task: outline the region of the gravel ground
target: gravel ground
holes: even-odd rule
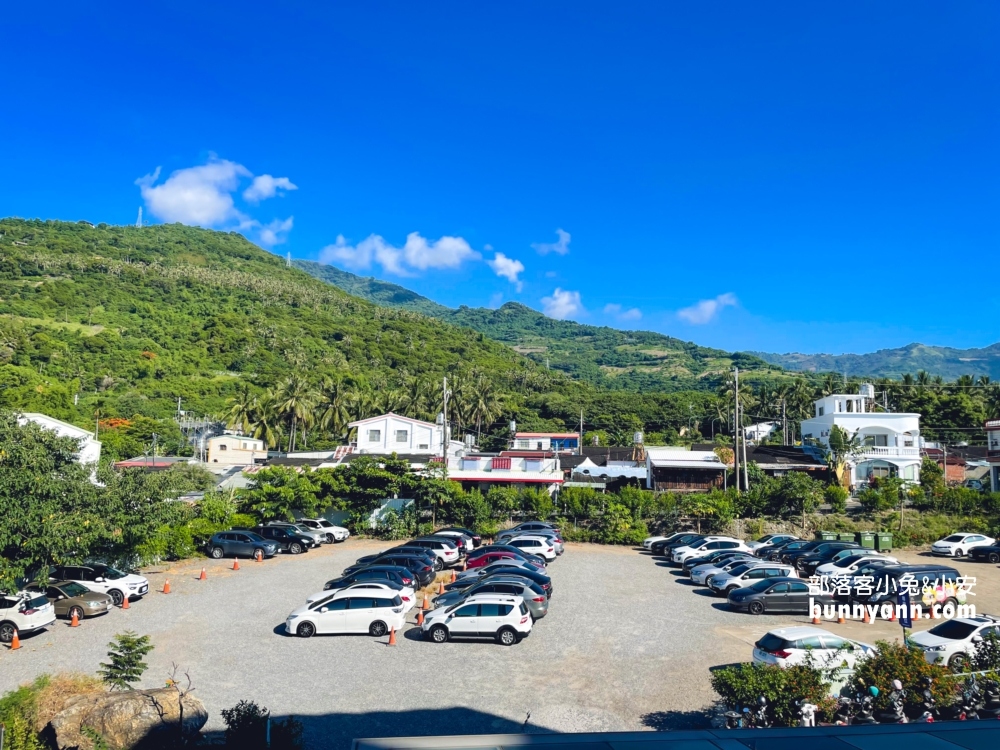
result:
[[[245,698],[269,707],[275,716],[294,714],[305,723],[307,740],[342,749],[355,737],[527,731],[591,731],[678,728],[699,724],[712,700],[708,668],[749,659],[752,643],[770,628],[807,621],[796,617],[754,617],[727,612],[719,600],[689,586],[660,561],[631,549],[569,543],[566,554],[550,566],[556,592],[549,613],[526,640],[508,649],[486,641],[437,644],[422,641],[415,626],[400,634],[396,648],[368,636],[322,636],[307,640],[284,636],[282,624],[287,614],[358,557],[384,547],[384,543],[354,540],[294,558],[283,557],[261,563],[241,561],[241,571],[230,571],[231,562],[191,561],[169,569],[146,571],[155,591],[126,611],[116,611],[71,630],[62,620],[47,632],[23,639],[21,651],[0,650],[0,694],[49,671],[95,672],[113,635],[128,628],[151,636],[155,647],[143,686],[152,687],[168,676],[173,662],[190,675],[210,714],[208,730],[222,728],[219,711]],[[957,566],[982,580],[977,604],[982,611],[1000,611],[1000,576],[995,566],[963,564]],[[829,628],[864,641],[899,635],[895,625],[850,623]],[[208,570],[208,581],[196,580],[203,564]],[[169,578],[172,594],[158,593]]]

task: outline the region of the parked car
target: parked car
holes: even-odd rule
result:
[[[968,557],[977,562],[987,562],[995,564],[1000,563],[1000,543],[987,546],[977,546],[971,549]]]
[[[286,618],[285,629],[288,634],[306,638],[319,634],[352,633],[367,633],[375,637],[382,637],[392,629],[401,630],[405,624],[405,612],[401,597],[393,592],[357,594],[349,590],[334,591],[326,597],[297,608]]]
[[[645,538],[642,543],[642,547],[647,550],[651,549],[653,543],[664,541],[670,538],[670,535],[665,536],[661,535],[656,535]],[[673,536],[679,536],[679,533]]]
[[[780,561],[782,554],[804,548],[807,545],[815,543],[809,540],[791,539],[758,549],[755,554],[762,559],[774,561]]]
[[[56,618],[54,607],[44,595],[34,592],[21,591],[14,594],[0,593],[0,643],[10,644],[16,634],[28,634],[47,628],[55,622]]]
[[[754,551],[765,548],[774,546],[785,541],[797,540],[799,538],[791,534],[779,533],[767,534],[753,541],[747,543],[747,546]]]
[[[143,596],[148,593],[149,585],[147,578],[137,574],[124,572],[104,564],[93,563],[79,566],[52,566],[49,571],[49,581],[75,581],[90,590],[109,595],[116,606],[120,606],[126,597],[131,599]]]
[[[468,560],[466,566],[467,571],[485,567],[493,563],[503,560],[515,560],[519,559],[514,553],[503,550],[497,550]]]
[[[370,563],[359,563],[344,569],[343,576],[353,575],[363,569],[372,566],[396,566],[405,568],[412,573],[421,587],[430,583],[435,577],[434,567],[426,563],[423,559],[415,556],[386,553]]]
[[[907,587],[906,581],[916,579],[924,593],[932,602],[958,604],[960,593],[957,587],[957,580],[960,575],[956,569],[940,564],[924,564],[888,565],[881,568],[875,573],[871,582],[863,589],[859,586],[851,590],[850,601],[853,603],[879,605],[886,603],[896,604],[898,592]],[[912,603],[918,603],[916,596]]]
[[[472,534],[456,530],[446,529],[437,530],[433,535],[435,537],[442,537],[451,538],[461,542],[464,552],[467,554],[475,549],[476,545]]]
[[[437,560],[436,555],[431,551],[425,548],[419,547],[413,547],[404,545],[357,558],[356,564],[372,564],[377,560],[387,555],[403,555],[415,557],[422,559],[429,566],[434,567]]]
[[[550,531],[533,531],[529,532],[520,532],[512,534],[502,534],[497,537],[497,542],[508,545],[517,546],[512,544],[514,539],[528,537],[540,538],[548,540],[554,548],[557,556],[563,554],[565,547],[564,541],[558,533]]]
[[[831,543],[829,545],[842,544],[851,544],[855,546],[838,548],[837,546],[817,547],[812,553],[796,558],[795,563],[797,569],[807,575],[812,575],[818,566],[838,559],[843,559],[849,556],[872,554],[878,554],[873,550],[865,550],[855,543]]]
[[[524,577],[538,584],[545,590],[547,595],[551,598],[553,591],[552,579],[543,573],[536,572],[527,568],[499,564],[471,571],[472,575],[458,577],[454,583],[444,585],[446,590],[467,588],[473,585],[481,578],[500,574],[509,574]]]
[[[470,577],[479,577],[490,572],[495,569],[503,567],[508,568],[517,568],[526,570],[545,575],[547,575],[546,569],[536,565],[536,564],[522,558],[513,557],[515,558],[500,558],[483,566],[473,567],[466,570],[458,574],[457,579],[459,580],[466,579]]]
[[[522,598],[492,594],[482,594],[470,598],[450,607],[437,608],[426,615],[421,628],[425,637],[436,643],[443,643],[453,638],[492,638],[502,645],[511,646],[531,633],[532,621],[528,607]]]
[[[714,575],[725,574],[737,567],[745,565],[749,567],[767,564],[767,561],[763,561],[750,556],[735,556],[732,558],[697,566],[692,569],[690,574],[692,583],[696,585],[707,585],[708,579]]]
[[[326,535],[318,530],[310,528],[302,524],[279,521],[269,521],[263,526],[272,527],[283,528],[293,533],[296,533],[308,539],[310,547],[318,547],[327,541]]]
[[[810,656],[817,666],[827,668],[843,665],[852,668],[860,661],[878,653],[876,647],[868,644],[843,638],[820,628],[809,626],[797,626],[772,630],[755,643],[753,651],[753,661],[757,663],[770,664],[785,667],[805,663]]]
[[[351,584],[364,581],[387,581],[394,582],[403,586],[410,586],[415,588],[419,584],[413,573],[404,567],[385,565],[373,565],[359,569],[356,573],[328,581],[324,586],[325,591],[339,589]]]
[[[464,535],[457,536],[446,534],[438,534],[434,533],[422,536],[419,540],[436,541],[444,542],[449,546],[453,546],[457,551],[460,558],[466,556],[473,549],[470,538]]]
[[[869,557],[852,575],[848,576],[846,586],[842,585],[837,587],[835,594],[839,599],[849,601],[851,600],[852,594],[861,584],[866,583],[870,586],[876,574],[884,567],[899,564],[892,562],[888,559],[883,560]]]
[[[654,556],[669,556],[673,548],[686,545],[696,541],[703,535],[691,532],[686,532],[678,535],[672,535],[666,539],[660,540],[652,543],[650,547],[651,551]]]
[[[723,550],[752,552],[741,540],[733,538],[716,538],[706,537],[705,539],[690,546],[677,549],[673,552],[672,561],[682,565],[686,560],[702,556],[710,551]]]
[[[527,560],[543,568],[547,566],[547,561],[542,557],[529,552],[526,550],[506,544],[493,544],[478,548],[468,556],[466,562],[467,564],[477,557],[497,551],[505,551],[513,553],[517,557]]]
[[[91,590],[81,584],[71,581],[57,581],[48,583],[44,588],[40,587],[38,593],[42,594],[52,605],[57,617],[73,618],[74,613],[79,620],[89,617],[107,614],[114,606],[112,596]]]
[[[555,560],[558,555],[553,541],[545,537],[537,536],[518,536],[510,541],[510,545],[519,549],[525,552],[537,555],[543,558],[548,562]]]
[[[737,549],[717,549],[703,555],[686,559],[681,567],[684,574],[689,574],[692,569],[702,565],[720,563],[735,558],[740,557],[746,559],[755,559],[753,554],[748,552]]]
[[[348,529],[333,524],[325,518],[318,518],[312,519],[304,518],[298,520],[297,523],[312,530],[320,532],[324,535],[328,543],[338,543],[349,539],[350,533]]]
[[[987,615],[978,615],[974,617],[949,619],[926,631],[912,633],[907,640],[909,648],[921,650],[928,664],[941,663],[958,672],[966,671],[970,657],[980,642],[990,635],[1000,638],[1000,618]]]
[[[537,521],[526,521],[510,529],[506,529],[499,533],[519,532],[518,533],[549,530],[557,533],[560,531],[559,527],[552,523]]]
[[[330,591],[349,592],[354,594],[390,597],[397,594],[403,603],[404,613],[409,611],[416,605],[416,595],[414,589],[409,586],[403,586],[391,581],[363,581],[353,583],[349,585],[334,589],[327,589],[307,597],[307,604],[323,599],[329,598]]]
[[[466,528],[454,526],[449,526],[438,530],[435,534],[441,534],[447,532],[456,532],[464,534],[472,538],[474,547],[477,548],[482,544],[481,536],[472,530]]]
[[[276,543],[280,551],[296,555],[308,551],[311,547],[316,546],[315,538],[301,533],[292,529],[276,526],[258,526],[254,531],[260,536]]]
[[[728,607],[735,611],[741,611],[756,615],[775,613],[794,614],[809,614],[810,599],[820,606],[837,604],[837,600],[832,595],[823,593],[811,597],[809,584],[801,579],[791,578],[764,578],[755,582],[748,586],[730,590],[727,599]]]
[[[547,614],[549,601],[547,594],[540,585],[520,576],[499,574],[486,577],[466,589],[454,589],[434,598],[433,603],[435,607],[447,607],[479,594],[493,594],[522,597],[532,617],[536,621]]]
[[[796,550],[786,550],[781,556],[781,562],[795,566],[797,570],[804,570],[805,563],[799,563],[806,558],[811,562],[816,559],[815,555],[822,555],[830,551],[834,553],[846,549],[859,549],[860,545],[854,542],[824,541],[817,541],[814,547],[807,546]]]
[[[408,541],[405,546],[422,547],[429,550],[434,553],[437,558],[437,562],[435,568],[438,570],[455,565],[460,562],[460,555],[457,542],[452,539],[445,540],[444,538],[422,538]]]
[[[956,533],[934,543],[931,547],[931,553],[938,556],[961,557],[969,555],[970,551],[977,547],[987,547],[996,543],[997,539],[976,533]]]
[[[792,566],[779,563],[752,563],[735,567],[727,572],[713,575],[707,579],[708,586],[714,593],[728,595],[729,591],[749,585],[758,580],[770,578],[796,578],[797,574]]]
[[[221,559],[225,557],[247,557],[256,558],[258,551],[262,558],[271,558],[280,550],[279,544],[273,540],[266,539],[254,532],[233,530],[214,534],[206,544],[206,550],[213,559]]]
[[[856,555],[848,555],[817,566],[814,571],[814,575],[833,577],[848,576],[852,575],[867,563],[876,560],[884,561],[888,564],[899,564],[899,559],[885,555],[858,554]]]

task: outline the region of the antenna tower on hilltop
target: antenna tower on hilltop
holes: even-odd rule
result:
[[[286,257],[286,265],[287,267],[291,267],[291,256],[290,251],[288,251]]]
[[[140,206],[138,210],[138,214],[137,219],[135,224],[136,228],[141,228],[142,226],[142,207]]]

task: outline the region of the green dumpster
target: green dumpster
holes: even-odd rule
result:
[[[844,532],[839,534],[839,541],[846,542],[855,542],[855,532]]]
[[[824,531],[817,531],[816,534],[818,540],[827,541],[836,541],[838,537],[836,532]]]
[[[875,534],[872,532],[857,532],[854,541],[861,545],[862,548],[873,549],[875,548]]]
[[[892,551],[892,534],[887,532],[880,532],[876,534],[876,549],[881,552],[888,552]]]

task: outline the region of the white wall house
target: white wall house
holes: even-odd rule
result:
[[[551,494],[557,491],[564,479],[558,456],[552,453],[540,452],[513,452],[503,452],[499,455],[471,453],[449,458],[447,478],[461,483],[465,489],[477,488],[484,492],[494,485],[519,487],[532,486],[543,488]]]
[[[95,437],[94,433],[71,424],[40,413],[23,413],[18,421],[22,426],[28,422],[32,422],[47,430],[54,432],[60,437],[69,437],[78,441],[81,446],[76,458],[80,464],[91,464],[95,465],[99,463],[101,452],[101,444]]]
[[[834,394],[814,401],[814,417],[801,423],[802,438],[828,448],[831,428],[835,425],[846,431],[849,436],[856,436],[863,447],[863,452],[850,462],[850,483],[862,487],[870,478],[894,476],[913,482],[919,482],[921,460],[919,414],[878,412],[872,410],[874,393],[872,386],[863,383],[858,394]]]
[[[987,460],[990,465],[990,473],[991,491],[996,492],[1000,492],[1000,419],[992,419],[986,421],[984,425],[987,438]]]
[[[268,455],[266,446],[263,441],[255,438],[231,434],[225,434],[209,438],[206,442],[208,447],[207,462],[210,468],[214,466],[249,466],[266,461]]]
[[[771,421],[754,424],[744,427],[744,431],[746,440],[754,442],[758,442],[766,439],[772,435],[777,428],[777,423]]]
[[[443,426],[399,415],[390,413],[352,422],[348,426],[357,430],[355,441],[357,453],[365,453],[387,455],[394,453],[407,454],[441,455]],[[449,440],[448,456],[456,455],[465,447],[461,441]]]

